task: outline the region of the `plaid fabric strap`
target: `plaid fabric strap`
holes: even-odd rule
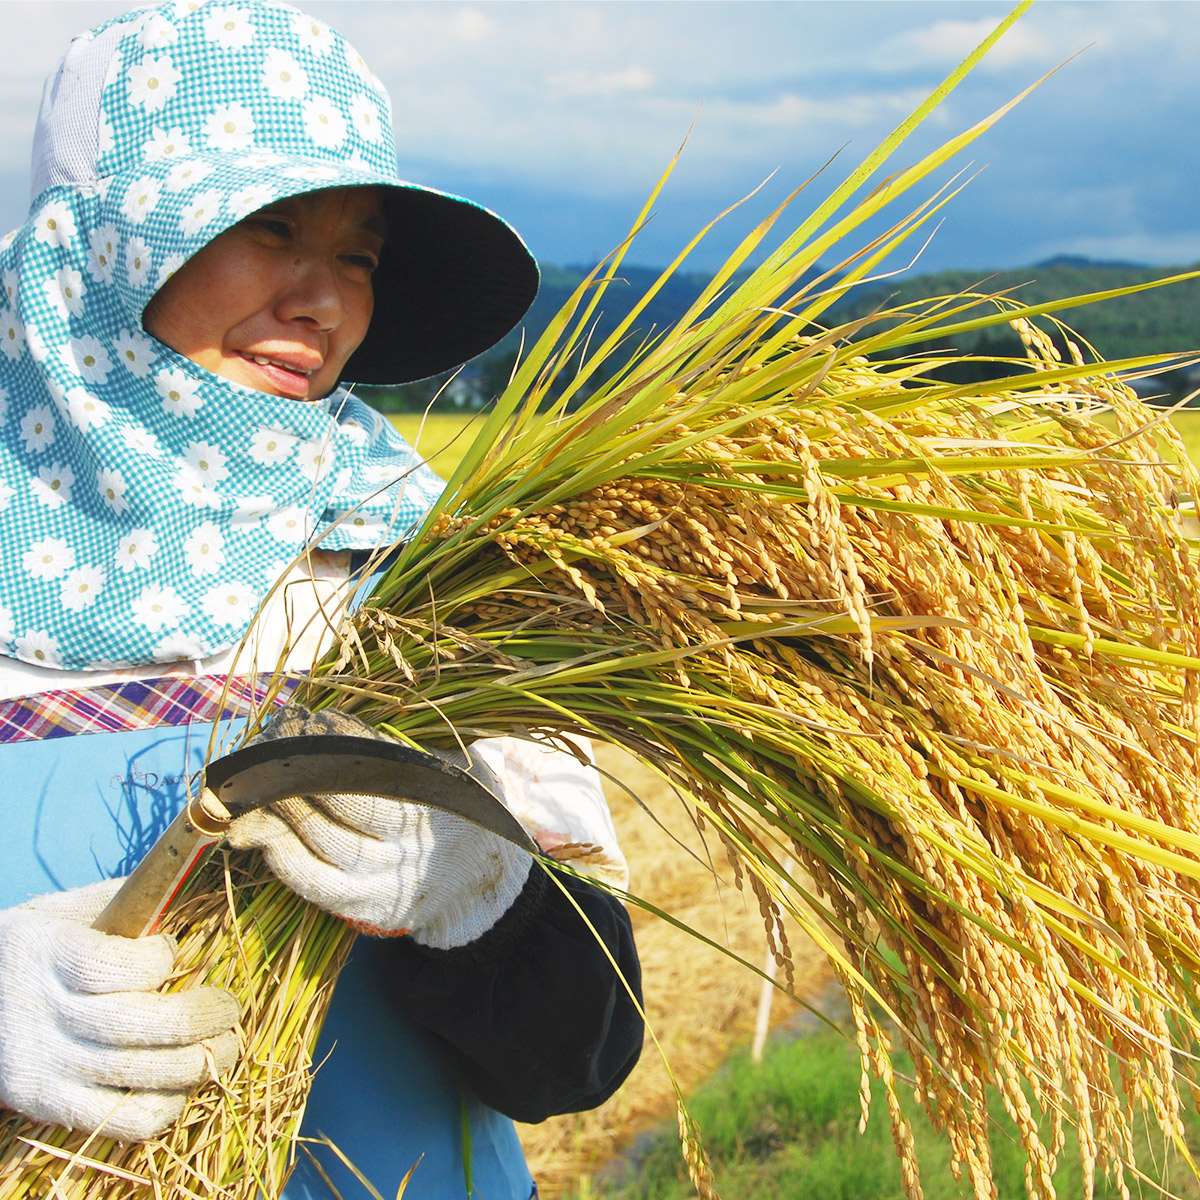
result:
[[[131,681],[78,690],[57,690],[0,702],[0,744],[163,726],[175,726],[245,716],[264,703],[273,687],[266,682],[234,676],[169,677]],[[285,694],[295,685],[290,681],[284,685]]]

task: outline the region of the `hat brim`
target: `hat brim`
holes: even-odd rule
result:
[[[173,252],[182,263],[252,209],[240,198],[235,205],[208,206],[202,220],[189,211],[199,198],[251,196],[254,209],[288,197],[336,187],[378,187],[390,222],[387,241],[373,280],[375,307],[368,334],[343,371],[342,382],[375,385],[407,383],[455,368],[498,342],[518,323],[536,297],[539,280],[537,265],[520,237],[498,216],[473,202],[355,164],[336,164],[251,149],[242,154],[201,152],[179,163],[164,161],[144,164],[109,180],[101,219],[119,221],[130,197],[150,183],[157,189],[153,208],[129,231],[139,234],[153,221],[159,260]],[[169,175],[185,167],[204,172],[195,184],[171,185]],[[137,290],[129,280],[131,309],[140,313],[151,293]]]
[[[364,384],[398,384],[432,376],[455,367],[493,346],[518,324],[538,293],[539,275],[535,261],[517,234],[492,212],[445,193],[393,185],[383,192],[389,220],[389,236],[374,278],[374,312],[366,337],[343,371],[343,381]]]

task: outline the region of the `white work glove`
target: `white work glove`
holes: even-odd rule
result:
[[[381,936],[407,934],[425,946],[448,950],[474,941],[493,926],[521,893],[532,865],[530,853],[454,814],[392,799],[358,795],[326,795],[293,797],[242,815],[231,826],[226,839],[234,848],[260,847],[272,872],[290,889],[316,905],[349,921],[358,931]],[[330,710],[312,714],[299,705],[289,705],[269,720],[258,740],[322,734],[381,737],[375,730],[354,718]],[[490,774],[481,763],[471,763],[471,771]]]
[[[101,933],[90,927],[123,881],[116,879],[42,897],[0,913],[0,1102],[32,1118],[127,1141],[146,1140],[166,1130],[180,1114],[191,1090],[233,1065],[237,1054],[238,1001],[228,992],[210,987],[158,994],[174,965],[175,942],[163,934],[134,939]]]

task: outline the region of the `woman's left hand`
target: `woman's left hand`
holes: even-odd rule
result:
[[[362,932],[383,936],[409,934],[420,944],[443,949],[464,945],[487,932],[508,909],[524,887],[532,862],[529,852],[451,813],[393,799],[360,795],[297,796],[241,816],[232,825],[226,839],[234,848],[260,848],[275,876],[303,898],[346,919]],[[289,706],[264,727],[264,738],[333,733],[380,736],[368,727],[345,715],[326,712],[311,714],[298,706]]]

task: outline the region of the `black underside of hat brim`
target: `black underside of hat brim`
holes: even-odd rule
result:
[[[418,190],[385,189],[389,229],[386,246],[374,278],[375,308],[368,334],[343,371],[344,383],[395,384],[421,379],[452,369],[494,345],[516,326],[536,296],[539,276],[536,264],[519,237],[492,213],[452,197]]]

